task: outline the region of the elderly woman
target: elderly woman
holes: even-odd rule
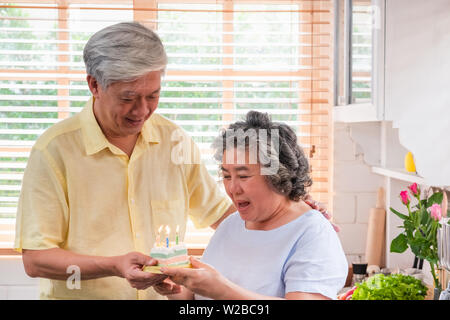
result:
[[[271,121],[267,114],[252,111],[247,114],[246,121],[234,123],[216,139],[213,145],[216,150],[215,158],[221,162],[221,172],[225,189],[238,211],[230,216],[220,224],[204,253],[201,261],[191,258],[193,269],[173,268],[162,268],[162,272],[171,278],[156,286],[156,290],[172,299],[278,299],[335,299],[338,291],[343,287],[347,276],[348,265],[339,240],[332,226],[323,215],[312,209],[304,200],[311,183],[308,161],[298,144],[296,135],[290,127],[284,124]]]

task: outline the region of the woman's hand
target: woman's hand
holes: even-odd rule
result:
[[[185,287],[194,293],[214,299],[221,299],[222,297],[228,281],[217,271],[212,267],[190,256],[190,261],[193,268],[161,268],[162,273],[170,277],[170,280],[177,284]]]
[[[311,208],[317,210],[323,214],[326,219],[330,220],[330,222],[332,225],[335,231],[339,233],[340,229],[338,226],[331,222],[332,217],[332,213],[330,213],[324,205],[325,204],[316,201],[312,199],[312,197],[308,194],[304,200]]]
[[[174,282],[183,286],[182,289],[183,293],[179,295],[181,296],[185,291],[191,294],[190,298],[180,298],[183,299],[192,299],[194,293],[213,299],[220,300],[263,300],[267,299],[274,300],[283,298],[263,295],[238,286],[227,279],[211,266],[201,262],[195,258],[189,257],[193,268],[161,268],[161,272],[169,277]]]
[[[183,291],[182,290],[181,286],[173,282],[169,279],[165,279],[165,280],[161,282],[154,285],[153,287],[157,293],[161,294],[162,295],[169,296],[179,294]]]

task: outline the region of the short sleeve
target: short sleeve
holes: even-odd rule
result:
[[[192,163],[186,165],[186,177],[189,194],[189,202],[188,213],[197,228],[204,228],[210,226],[220,219],[232,204],[232,203],[228,196],[220,190],[219,185],[210,175],[201,160],[200,151],[197,145],[191,140],[192,146]]]
[[[336,233],[328,221],[322,221],[319,224],[311,226],[293,248],[284,266],[284,272],[285,292],[298,292],[319,293],[332,299],[336,299],[338,291],[344,286],[348,270],[348,263]]]
[[[65,190],[65,182],[63,176],[52,162],[52,159],[46,151],[33,148],[30,155],[24,175],[18,206],[16,218],[16,228],[14,249],[20,252],[24,249],[40,250],[61,247],[66,238],[69,216],[69,212],[64,190]]]

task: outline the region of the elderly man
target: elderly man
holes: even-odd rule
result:
[[[92,97],[80,113],[53,126],[44,132],[33,147],[24,176],[17,216],[15,250],[22,252],[25,269],[29,276],[41,278],[41,299],[160,299],[152,286],[164,280],[165,276],[143,272],[141,267],[157,263],[147,255],[155,241],[158,228],[162,225],[180,226],[180,236],[185,234],[187,216],[191,217],[197,227],[215,227],[235,209],[201,163],[198,147],[175,124],[154,112],[158,105],[162,78],[167,62],[167,57],[159,37],[149,29],[137,23],[120,23],[101,30],[92,36],[85,46],[84,57],[87,73],[87,81]],[[191,149],[190,156],[182,161],[173,161],[173,151],[182,139]],[[73,272],[82,278],[79,286],[68,286],[67,279]],[[176,130],[178,139],[172,139]]]

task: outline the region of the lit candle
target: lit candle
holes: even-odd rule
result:
[[[170,227],[168,226],[166,226],[166,235],[167,233],[166,242],[166,247],[169,248],[169,241]]]
[[[158,232],[156,242],[156,246],[159,246],[161,241],[161,233],[163,226],[164,225],[161,225],[158,230]]]
[[[179,225],[177,225],[176,232],[176,245],[180,244],[179,243]]]

